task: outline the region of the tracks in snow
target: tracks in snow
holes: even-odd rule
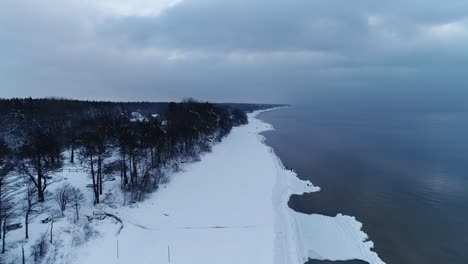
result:
[[[154,228],[145,226],[126,219],[120,218],[124,221],[128,223],[133,226],[140,228],[140,229],[157,231],[170,230],[193,230],[214,229],[254,229],[258,227],[254,225],[249,225],[229,226],[220,225],[212,226],[184,226],[180,227],[162,228]]]

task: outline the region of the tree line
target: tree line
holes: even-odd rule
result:
[[[56,182],[55,176],[67,163],[80,165],[88,173],[94,204],[100,204],[107,178],[120,177],[120,188],[131,201],[141,200],[146,193],[156,190],[162,181],[167,180],[165,171],[176,169],[180,163],[195,159],[202,153],[210,150],[212,145],[219,141],[230,132],[233,127],[247,123],[246,113],[239,108],[189,100],[178,103],[144,103],[140,105],[143,110],[137,109],[139,103],[122,103],[82,101],[59,99],[27,99],[0,99],[0,212],[0,235],[3,240],[3,253],[5,249],[5,238],[8,226],[18,214],[14,199],[17,190],[24,190],[24,207],[21,213],[25,220],[25,236],[28,237],[28,224],[37,204],[43,203],[49,196],[58,202],[62,214],[69,203],[75,208],[77,220],[79,216],[79,208],[83,198],[81,191],[67,185],[62,185],[53,196],[48,194],[48,187]]]

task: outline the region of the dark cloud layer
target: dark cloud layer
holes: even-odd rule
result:
[[[454,0],[447,5],[435,0],[358,1],[316,0],[277,1],[255,0],[185,0],[162,10],[160,5],[154,5],[158,12],[148,12],[156,1],[106,0],[104,7],[87,0],[46,1],[4,0],[0,5],[0,87],[2,97],[21,96],[55,96],[120,100],[157,100],[178,99],[189,96],[218,101],[303,102],[313,100],[362,100],[367,97],[398,101],[401,97],[434,101],[443,97],[444,102],[460,100],[460,95],[464,95],[468,83],[464,69],[468,63],[468,1]]]

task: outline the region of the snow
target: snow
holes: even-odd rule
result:
[[[170,181],[142,202],[123,207],[124,199],[119,188],[119,181],[105,182],[104,202],[97,207],[90,206],[93,192],[85,186],[90,183],[87,173],[74,166],[68,165],[56,176],[82,190],[88,200],[82,210],[83,218],[78,224],[74,223],[72,210],[67,209],[66,216],[54,224],[54,252],[45,263],[76,263],[121,263],[170,263],[237,264],[241,263],[264,264],[302,264],[310,258],[322,260],[340,260],[359,259],[372,263],[383,263],[372,249],[373,245],[361,229],[362,225],[354,217],[341,215],[330,217],[319,215],[307,215],[295,212],[286,205],[291,195],[320,191],[311,182],[299,180],[295,172],[285,169],[273,149],[264,144],[264,138],[260,133],[274,128],[257,118],[259,111],[249,114],[249,124],[236,128],[220,143],[214,146],[212,152],[203,155],[200,162],[183,164],[182,171],[170,175]],[[31,245],[51,227],[39,221],[48,215],[40,215],[30,225],[31,238],[25,242],[26,255],[29,256]],[[90,215],[99,209],[121,218],[124,226],[109,217],[101,221],[92,220],[89,224],[83,215]],[[23,241],[24,229],[19,229],[6,234],[9,241]],[[8,250],[19,254],[22,246],[17,242]],[[44,206],[58,208],[53,200],[48,200]],[[49,188],[52,193],[61,183],[56,183]]]
[[[173,174],[169,183],[146,200],[131,207],[120,208],[112,213],[123,219],[124,229],[116,236],[117,225],[101,225],[101,237],[92,241],[79,249],[74,263],[232,263],[283,264],[304,263],[308,258],[338,260],[360,259],[371,263],[383,263],[372,250],[373,244],[367,240],[367,235],[361,231],[362,224],[353,217],[341,215],[330,217],[319,215],[307,215],[295,212],[286,205],[291,194],[320,191],[308,181],[301,181],[293,171],[285,169],[273,149],[263,144],[264,137],[258,134],[274,128],[256,117],[260,112],[249,114],[249,124],[241,127],[234,128],[229,136],[213,148],[212,152],[203,156],[200,162],[186,165],[183,171]]]
[[[130,121],[133,122],[147,122],[148,120],[144,115],[139,112],[132,112],[131,115]]]
[[[289,199],[292,194],[301,194],[321,191],[319,187],[315,186],[309,181],[303,181],[299,179],[294,171],[286,169],[279,158],[275,154],[273,148],[268,148],[270,154],[269,156],[276,161],[276,183],[273,192],[273,197],[274,209],[276,214],[275,223],[277,237],[275,243],[275,264],[294,263],[305,263],[309,258],[320,260],[362,260],[372,264],[377,263],[379,264],[384,263],[372,249],[373,245],[372,241],[368,241],[368,236],[361,229],[363,225],[353,217],[340,214],[334,217],[330,217],[317,214],[308,215],[302,213],[296,212],[287,206]],[[249,117],[249,122],[260,122],[260,124],[265,126],[265,131],[275,129],[254,117],[258,114],[255,114]],[[262,143],[265,137],[260,136],[259,136]]]
[[[134,208],[124,207],[113,213],[123,219],[124,227],[119,235],[115,236],[116,226],[109,225],[108,230],[102,231],[102,237],[91,242],[79,251],[76,263],[169,263],[168,251],[170,251],[171,263],[273,263],[275,234],[274,225],[274,214],[272,203],[272,190],[275,183],[275,162],[268,155],[258,158],[257,153],[268,153],[265,145],[261,144],[255,129],[255,124],[232,129],[232,133],[219,144],[214,146],[213,151],[203,156],[201,162],[186,165],[184,171],[171,175],[171,182],[143,202],[136,204]],[[117,239],[119,247],[119,256],[117,260]]]
[[[76,163],[72,164],[68,163],[70,152],[63,152],[64,158],[66,162],[62,170],[53,175],[53,180],[48,180],[52,183],[46,189],[46,199],[44,203],[38,203],[34,210],[38,213],[32,215],[29,227],[29,239],[25,239],[24,216],[23,207],[25,204],[25,186],[17,185],[18,190],[15,195],[17,216],[13,223],[21,223],[23,227],[19,229],[13,230],[7,233],[6,238],[6,243],[7,247],[5,255],[0,255],[0,263],[21,263],[21,247],[24,246],[26,263],[35,263],[32,254],[33,250],[32,248],[42,236],[46,235],[46,240],[49,242],[51,222],[43,223],[40,221],[49,217],[54,219],[53,230],[53,243],[48,246],[49,250],[43,261],[38,263],[74,263],[76,256],[73,251],[90,240],[94,241],[102,225],[111,223],[110,218],[102,223],[94,222],[88,222],[86,216],[92,215],[93,211],[106,210],[110,208],[119,208],[123,203],[123,196],[119,186],[119,181],[104,181],[104,190],[103,203],[97,206],[93,206],[93,198],[92,189],[87,187],[91,182],[89,174],[86,169],[81,166],[78,158],[76,157]],[[75,214],[74,209],[70,203],[65,212],[65,217],[61,216],[58,205],[54,199],[55,191],[63,185],[61,184],[70,184],[70,186],[78,188],[84,195],[85,199],[81,205],[79,222],[75,218]],[[13,175],[13,177],[18,179],[18,183],[24,181],[24,175]]]

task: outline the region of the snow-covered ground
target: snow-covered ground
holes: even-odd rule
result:
[[[111,212],[123,220],[124,227],[118,235],[119,225],[105,219],[97,228],[100,234],[98,238],[94,239],[70,253],[74,263],[190,263],[217,264],[221,263],[284,264],[304,263],[307,258],[337,260],[358,259],[373,263],[383,263],[372,250],[372,242],[366,242],[367,236],[361,230],[361,224],[352,217],[340,215],[333,217],[318,215],[306,215],[295,212],[286,205],[291,194],[318,191],[311,183],[299,180],[294,172],[285,169],[271,148],[262,143],[264,139],[259,133],[272,129],[270,125],[256,118],[258,112],[249,115],[249,124],[241,127],[234,128],[229,136],[213,148],[212,152],[203,156],[200,162],[186,165],[182,172],[171,175],[171,181],[143,202],[131,206],[117,208]]]
[[[383,263],[371,249],[373,245],[361,230],[361,224],[352,217],[341,215],[330,217],[319,215],[307,215],[295,212],[286,205],[291,194],[319,191],[312,183],[299,180],[294,172],[286,169],[270,147],[263,144],[264,138],[260,133],[274,128],[256,117],[260,112],[249,114],[249,124],[236,128],[220,143],[214,146],[212,152],[202,156],[201,161],[192,164],[184,163],[182,171],[170,175],[170,181],[142,202],[124,206],[125,202],[117,180],[105,182],[103,201],[97,208],[92,206],[92,192],[87,186],[90,182],[88,174],[77,166],[67,164],[62,172],[53,177],[61,182],[50,185],[49,192],[53,193],[62,183],[68,183],[85,193],[86,200],[80,213],[81,218],[77,223],[71,207],[67,209],[65,217],[57,218],[53,228],[53,242],[42,263],[139,264],[151,263],[206,264],[302,264],[309,258],[335,260],[359,259],[372,263]],[[24,228],[7,233],[8,246],[5,263],[21,263],[21,247],[23,243],[27,263],[34,263],[31,254],[32,248],[43,235],[48,242],[51,224],[39,221],[50,215],[57,206],[50,194],[48,200],[42,205],[41,214],[30,223],[30,239],[24,239]],[[111,218],[89,222],[84,215],[91,215],[99,209],[121,218],[124,226]]]

